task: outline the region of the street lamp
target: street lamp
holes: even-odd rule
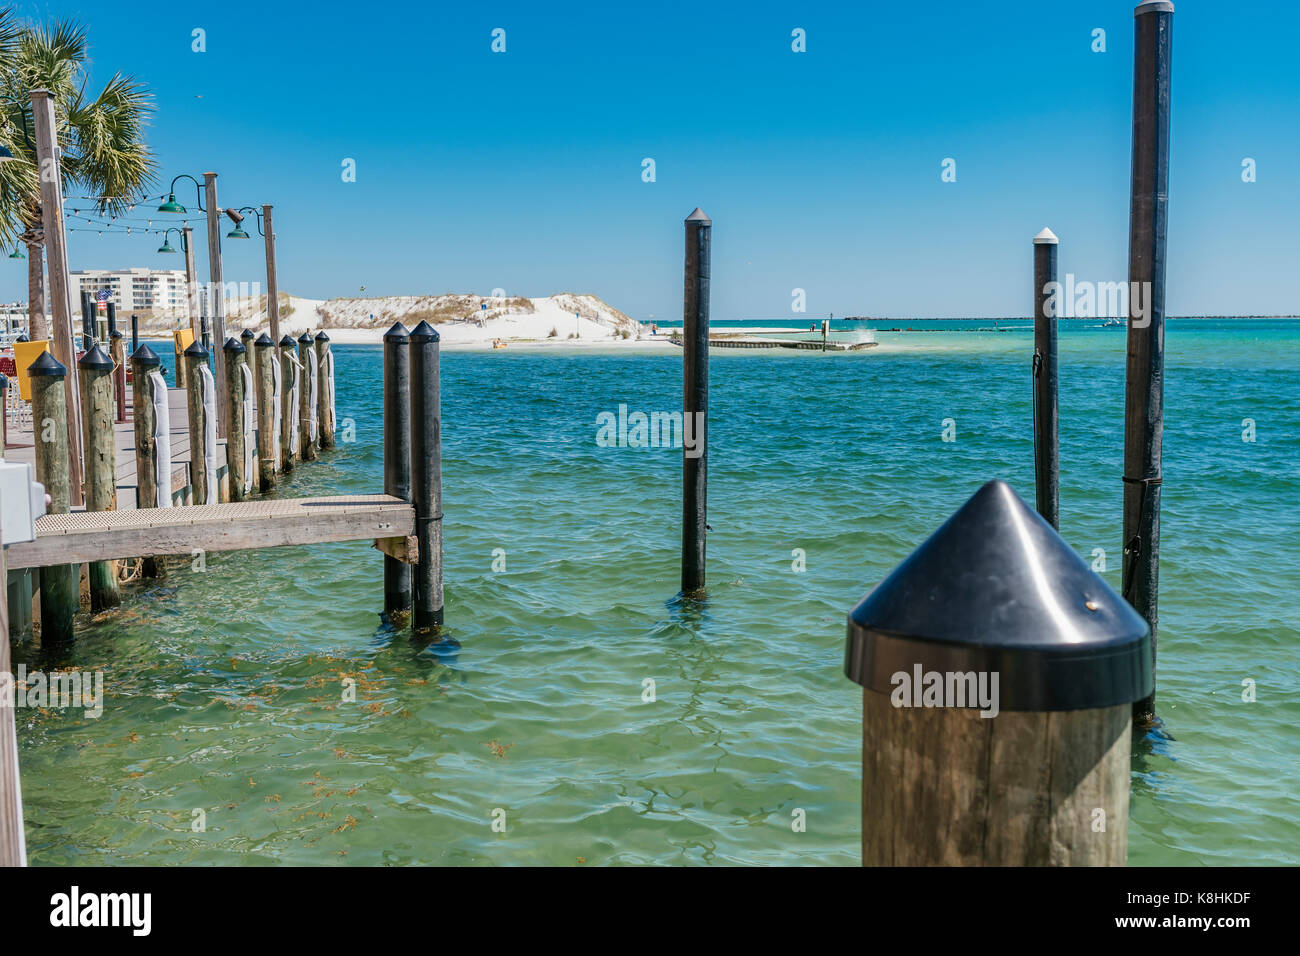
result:
[[[21,246],[15,245],[13,252],[9,254],[8,258],[15,259],[25,259],[26,255],[22,251]]]
[[[176,254],[177,250],[169,245],[169,236],[170,232],[175,231],[179,233],[181,237],[181,245],[183,250],[188,251],[184,231],[179,228],[174,227],[167,229],[164,233],[164,243],[156,252],[166,254]]]
[[[240,207],[236,209],[227,209],[223,211],[235,224],[234,229],[227,233],[227,238],[247,239],[252,237],[241,227],[245,212],[253,214],[256,222],[258,234],[264,237],[263,218],[263,212],[253,207]]]
[[[195,185],[198,198],[198,207],[200,212],[206,212],[203,203],[203,197],[202,186],[197,179],[187,174],[180,174],[172,180],[167,201],[160,205],[157,211],[167,213],[185,214],[188,210],[176,200],[175,191],[175,183],[183,178],[191,180]]]

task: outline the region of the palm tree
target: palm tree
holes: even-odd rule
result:
[[[19,162],[0,162],[0,242],[23,241],[28,251],[29,326],[32,339],[47,338],[43,274],[44,234],[36,155],[31,141],[30,94],[33,89],[47,88],[53,95],[64,195],[75,189],[94,197],[94,208],[99,215],[120,216],[138,200],[153,181],[156,163],[143,134],[153,107],[151,95],[140,81],[117,72],[94,99],[86,95],[88,43],[85,27],[72,21],[16,28],[6,10],[0,16],[0,106],[7,121],[0,142]]]

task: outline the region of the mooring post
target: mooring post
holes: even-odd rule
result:
[[[95,300],[92,292],[81,290],[81,304],[83,332],[82,337],[82,351],[89,349],[95,340],[95,327],[94,320]]]
[[[123,333],[115,327],[110,333],[110,354],[114,363],[113,380],[113,387],[116,411],[115,422],[120,423],[126,423],[126,377],[125,338]]]
[[[314,343],[309,332],[304,331],[298,339],[298,357],[301,367],[300,408],[300,452],[301,460],[306,461],[316,460],[318,433],[317,406],[318,378],[316,367]]]
[[[258,427],[257,442],[259,485],[262,492],[273,490],[276,484],[276,464],[278,452],[275,433],[276,399],[274,392],[275,343],[265,332],[255,340],[257,395],[257,415]]]
[[[100,345],[95,345],[86,352],[78,362],[86,463],[86,511],[108,511],[116,509],[116,447],[114,431],[113,359]],[[121,603],[116,560],[92,561],[87,567],[92,611],[101,611]]]
[[[214,489],[209,489],[209,476],[207,465],[209,442],[214,436],[213,422],[207,407],[206,385],[203,373],[207,370],[208,352],[196,341],[186,349],[184,354],[190,383],[187,389],[188,428],[190,447],[190,472],[193,504],[200,505],[210,503]]]
[[[413,584],[414,612],[413,626],[416,631],[427,631],[441,627],[444,619],[444,602],[442,572],[442,541],[440,411],[440,337],[437,330],[422,320],[409,334],[408,340],[411,408],[410,419],[411,497],[415,509],[418,558]]]
[[[1149,627],[1064,540],[1002,481],[991,481],[984,486],[852,610],[849,617],[844,671],[863,689],[862,863],[886,866],[1121,866],[1126,860],[1131,746],[1131,703],[1151,691]]]
[[[46,509],[48,514],[67,514],[70,508],[69,433],[65,381],[67,370],[49,351],[44,351],[28,368],[32,401],[36,480],[43,484],[50,499]],[[74,616],[79,604],[79,569],[75,564],[42,567],[40,590],[42,644],[56,645],[71,642],[74,632]]]
[[[384,373],[383,392],[384,493],[405,501],[411,501],[411,394],[409,334],[400,322],[394,324],[383,336]],[[384,555],[385,613],[391,618],[408,613],[412,605],[412,566],[388,555]]]
[[[1171,44],[1173,4],[1164,0],[1149,0],[1136,6],[1129,258],[1129,318],[1127,341],[1125,420],[1122,594],[1150,625],[1152,669],[1154,673],[1156,656],[1159,531],[1162,467],[1166,247],[1169,159]],[[1154,684],[1150,696],[1134,703],[1134,719],[1142,726],[1154,721]]]
[[[257,360],[258,356],[255,348],[256,336],[252,330],[245,328],[240,332],[240,341],[245,349],[245,356],[248,367],[255,383],[258,381],[257,364]]]
[[[244,501],[251,494],[252,472],[248,444],[250,439],[249,400],[251,393],[247,388],[248,378],[245,347],[235,337],[228,337],[223,347],[225,353],[226,399],[228,406],[227,420],[230,428],[226,446],[229,495],[230,501]]]
[[[328,335],[322,330],[315,337],[315,342],[319,382],[318,391],[319,442],[322,449],[333,448],[335,443],[334,398],[334,364]]]
[[[156,436],[158,429],[157,399],[154,380],[150,374],[159,370],[162,361],[146,344],[135,349],[130,357],[133,383],[133,431],[136,457],[137,509],[157,508],[163,500],[170,503],[170,447],[160,448]],[[146,578],[163,577],[164,567],[158,558],[145,556],[142,560],[141,577]],[[158,477],[160,455],[166,455],[164,470],[166,483],[160,491]],[[165,400],[166,390],[164,382],[163,391]],[[163,423],[166,430],[170,423]]]
[[[1050,304],[1060,300],[1056,285],[1057,272],[1058,238],[1045,227],[1033,238],[1034,306],[1034,353],[1032,367],[1035,481],[1037,510],[1052,527],[1059,530],[1059,422],[1058,389],[1058,329],[1056,311]]]
[[[684,378],[683,436],[693,436],[694,442],[683,441],[683,517],[681,587],[684,593],[691,594],[704,588],[706,580],[708,363],[710,254],[711,220],[697,207],[685,221],[685,276],[683,340]]]
[[[299,394],[301,377],[296,356],[296,340],[286,333],[280,340],[277,359],[281,367],[281,467],[285,473],[292,471],[299,447]]]

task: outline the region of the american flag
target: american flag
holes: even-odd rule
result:
[[[95,295],[96,300],[100,302],[108,302],[111,298],[111,292],[106,289],[99,289]]]

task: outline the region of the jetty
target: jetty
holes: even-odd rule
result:
[[[813,335],[818,334],[804,329],[764,329],[717,331],[710,329],[708,333],[708,348],[753,349],[784,349],[823,352],[841,352],[860,351],[875,347],[879,344],[869,332],[858,333],[861,338],[857,341],[842,341],[831,339],[825,335],[815,339],[773,338],[776,334],[791,335]],[[671,330],[669,338],[671,343],[678,346],[684,346],[682,330]]]

